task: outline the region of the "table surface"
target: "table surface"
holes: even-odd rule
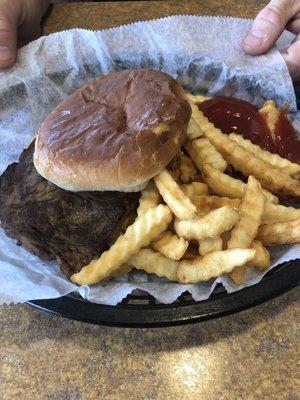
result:
[[[54,6],[52,11],[49,14],[44,29],[44,33],[47,34],[62,30],[70,29],[75,27],[89,29],[101,29],[108,28],[136,21],[164,17],[170,15],[190,14],[197,15],[223,15],[250,18],[254,18],[261,8],[267,4],[267,1],[261,0],[241,0],[237,1],[233,0],[188,0],[174,1],[118,1],[95,3],[81,3],[61,4]]]
[[[220,399],[280,399],[297,400],[299,383],[296,365],[299,359],[299,332],[296,327],[299,320],[299,287],[274,300],[238,314],[196,325],[149,330],[124,329],[93,326],[48,315],[24,305],[0,306],[0,393],[3,400],[23,400],[134,399],[202,399],[209,400]],[[155,18],[173,14],[226,15],[248,17],[253,17],[267,1],[254,1],[214,0],[190,1],[113,2],[65,4],[54,6],[47,17],[44,26],[44,34],[75,27],[98,29],[114,26],[138,20]]]

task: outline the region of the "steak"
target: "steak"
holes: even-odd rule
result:
[[[107,192],[72,192],[61,189],[40,176],[35,169],[33,162],[34,142],[22,152],[18,162],[9,165],[0,178],[0,216],[1,226],[5,231],[6,235],[17,240],[18,245],[24,245],[28,250],[42,259],[46,260],[57,259],[61,269],[68,277],[74,273],[78,272],[93,259],[98,258],[134,220],[136,216],[136,210],[138,205],[139,193]]]

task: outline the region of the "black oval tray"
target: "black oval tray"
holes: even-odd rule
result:
[[[143,292],[134,292],[116,306],[110,306],[91,303],[76,295],[69,295],[55,299],[30,301],[29,304],[42,310],[71,319],[101,325],[142,328],[171,326],[198,322],[234,313],[254,306],[271,299],[299,285],[300,279],[300,260],[295,260],[280,265],[269,271],[261,281],[257,284],[229,294],[225,290],[222,285],[218,285],[208,300],[195,302],[187,292],[181,295],[176,302],[169,304],[158,303],[153,297]]]

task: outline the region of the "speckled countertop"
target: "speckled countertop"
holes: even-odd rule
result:
[[[71,321],[45,314],[25,305],[0,306],[0,400],[87,400],[91,399],[108,400],[168,400],[178,399],[221,400],[226,399],[299,400],[299,374],[297,368],[299,357],[299,287],[269,302],[238,314],[196,325],[150,330],[142,330],[99,327]],[[214,14],[253,17],[266,2],[258,0],[211,0],[191,1],[112,2],[59,5],[53,8],[45,21],[44,32],[48,33],[73,27],[96,29],[114,26],[137,20],[155,18],[172,14]]]
[[[96,3],[94,2],[86,3],[60,4],[55,6],[48,16],[44,29],[44,33],[46,34],[61,30],[69,29],[74,27],[90,29],[102,29],[141,20],[159,18],[170,15],[190,14],[197,15],[224,15],[248,18],[254,18],[259,11],[268,2],[263,0],[253,0],[249,1],[245,0],[188,0],[174,1],[118,1]]]
[[[149,330],[124,329],[93,326],[48,315],[24,305],[0,307],[1,340],[0,345],[0,400],[142,400],[241,400],[298,400],[299,376],[296,365],[299,361],[299,331],[296,326],[299,321],[299,288],[276,299],[238,314],[194,325]]]

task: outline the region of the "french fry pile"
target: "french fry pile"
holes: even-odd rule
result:
[[[265,246],[296,243],[300,241],[300,209],[280,205],[278,196],[292,197],[298,199],[300,195],[300,183],[296,177],[300,175],[300,165],[264,150],[237,134],[225,135],[211,123],[196,106],[207,99],[203,96],[195,96],[187,94],[192,110],[192,115],[187,131],[187,139],[181,152],[171,164],[151,180],[141,195],[136,220],[108,251],[104,252],[98,260],[94,260],[70,279],[79,284],[92,284],[129,271],[134,268],[182,283],[198,283],[227,273],[236,284],[241,284],[244,280],[246,270],[250,268],[267,269],[270,265],[270,255]],[[268,101],[260,111],[273,134],[280,113],[273,101]],[[233,168],[241,173],[247,179],[247,183],[233,177],[228,172]]]

